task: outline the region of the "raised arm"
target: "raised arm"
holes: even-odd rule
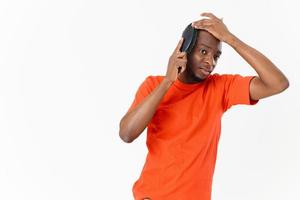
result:
[[[230,39],[228,40],[228,44],[234,48],[239,55],[243,57],[257,73],[258,77],[253,78],[250,84],[250,96],[252,100],[257,100],[277,94],[283,91],[289,87],[289,82],[285,75],[265,56],[261,53],[255,49],[246,44],[233,35],[232,35]]]
[[[261,53],[243,42],[231,33],[227,28],[221,19],[218,18],[211,13],[203,13],[200,15],[208,17],[208,19],[203,19],[193,23],[193,27],[206,30],[212,34],[221,41],[225,42],[231,46],[245,61],[249,63],[252,68],[258,73],[258,77],[253,78],[250,84],[250,96],[252,100],[257,100],[277,94],[283,91],[289,87],[289,82],[285,75],[265,56]]]

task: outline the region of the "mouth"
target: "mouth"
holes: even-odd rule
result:
[[[199,68],[204,75],[207,76],[212,72],[204,68],[200,67]]]

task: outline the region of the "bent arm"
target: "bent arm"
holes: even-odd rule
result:
[[[258,76],[253,79],[250,84],[250,95],[251,99],[256,100],[270,96],[279,93],[283,91],[289,87],[289,82],[285,75],[265,56],[261,53],[255,49],[249,46],[240,40],[236,36],[232,35],[227,42],[230,46],[234,48],[237,53],[247,62],[250,64],[253,69],[257,72]]]
[[[210,13],[202,13],[201,15],[210,18],[208,19],[202,19],[193,23],[193,26],[198,29],[202,29],[206,30],[212,34],[221,41],[223,41],[230,45],[244,60],[250,64],[253,69],[257,72],[258,76],[253,79],[250,84],[250,96],[252,100],[257,100],[279,93],[283,91],[289,87],[289,81],[285,76],[268,58],[258,51],[243,42],[231,33],[227,28],[222,19],[217,18],[214,14]]]
[[[165,78],[164,78],[162,82],[138,105],[133,109],[126,114],[121,120],[119,126],[119,135],[122,140],[127,143],[130,143],[136,139],[144,130],[147,126],[148,124],[151,120],[159,104],[171,85],[172,85],[172,82]]]

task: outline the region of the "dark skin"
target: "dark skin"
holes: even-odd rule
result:
[[[199,30],[197,41],[191,53],[188,55],[184,52],[179,52],[184,39],[181,39],[171,56],[170,55],[166,76],[159,86],[136,107],[125,115],[120,122],[120,130],[119,134],[122,140],[128,143],[130,143],[140,135],[146,127],[152,118],[160,102],[165,94],[177,78],[181,81],[188,84],[203,82],[213,70],[221,53],[221,42],[208,32],[203,30]],[[178,73],[178,68],[181,68],[180,73]]]
[[[198,83],[206,79],[209,74],[214,70],[218,59],[221,53],[221,42],[225,42],[230,46],[256,71],[258,76],[254,77],[250,83],[250,99],[257,100],[277,94],[283,91],[289,87],[289,81],[281,71],[265,56],[257,50],[246,44],[229,31],[223,21],[211,13],[201,13],[202,16],[208,17],[208,19],[203,19],[193,22],[193,27],[199,30],[199,36],[196,44],[190,55],[180,51],[184,39],[180,40],[169,59],[166,75],[159,85],[138,105],[133,109],[125,114],[125,116],[121,119],[120,124],[119,137],[125,142],[129,143],[133,141],[142,133],[149,123],[156,111],[159,104],[173,83],[178,79],[187,84]],[[179,74],[177,71],[181,69]]]
[[[195,45],[190,54],[187,55],[187,60],[186,69],[179,75],[178,79],[185,83],[196,83],[201,82],[207,78],[209,74],[213,71],[221,54],[221,42],[211,34],[208,32],[203,30],[199,30],[198,36]]]

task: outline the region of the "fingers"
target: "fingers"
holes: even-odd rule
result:
[[[208,17],[207,19],[203,19],[193,22],[192,25],[194,28],[201,28],[196,26],[203,26],[207,28],[208,27],[212,25],[214,24],[212,23],[222,22],[223,20],[223,18],[220,19],[213,14],[211,13],[205,12],[201,14],[201,16]]]
[[[184,58],[182,57],[186,56],[187,53],[185,52],[178,52],[176,55],[177,58]]]
[[[192,23],[192,25],[198,24],[202,25],[206,24],[205,25],[214,23],[214,21],[210,19],[202,19],[198,21]]]
[[[180,51],[180,49],[183,43],[184,39],[185,38],[181,38],[178,44],[177,45],[177,46],[174,52],[175,52],[179,53]]]
[[[192,23],[192,26],[197,29],[206,29],[210,26],[214,24],[214,22],[210,19],[203,19]]]
[[[174,56],[176,57],[171,58],[174,60],[175,66],[185,66],[187,63],[187,56],[186,52],[180,52],[182,53],[178,53]]]
[[[186,68],[186,64],[184,64],[177,67],[177,69],[179,74],[183,73],[184,72]]]
[[[185,52],[180,52],[180,48],[182,44],[183,40],[182,38],[181,41],[180,41],[172,55],[171,55],[169,59],[167,71],[166,76],[169,80],[174,81],[177,79],[178,75],[185,71],[187,63],[187,53]]]
[[[187,64],[187,60],[181,59],[183,60],[178,60],[176,64],[176,65],[181,67],[186,65]]]
[[[182,68],[181,71],[181,72],[185,71],[183,69],[185,69],[187,62],[187,56],[185,55],[181,58],[177,58],[176,63],[177,69],[180,68]]]
[[[200,15],[202,16],[209,17],[209,18],[217,20],[221,20],[213,14],[208,12],[205,12]]]

